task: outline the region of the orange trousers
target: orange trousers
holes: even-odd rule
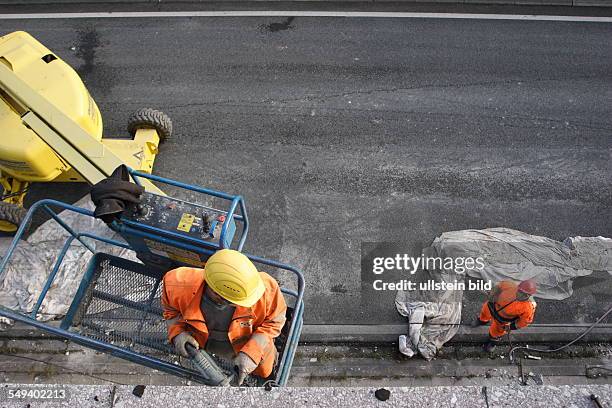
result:
[[[503,323],[499,322],[493,318],[489,309],[487,302],[485,302],[482,307],[480,312],[479,319],[483,322],[491,322],[489,329],[489,336],[493,339],[498,339],[507,333],[509,327],[509,323]]]

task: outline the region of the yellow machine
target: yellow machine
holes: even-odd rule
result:
[[[113,139],[103,138],[103,124],[99,109],[76,72],[66,63],[26,32],[14,32],[0,38],[0,180],[3,190],[0,200],[0,232],[14,232],[25,215],[23,203],[30,182],[83,182],[96,183],[109,176],[116,167],[123,164],[143,172],[151,173],[160,142],[171,136],[173,124],[165,114],[150,108],[139,110],[128,120],[128,131],[133,139]],[[151,183],[144,182],[145,190],[164,194]]]

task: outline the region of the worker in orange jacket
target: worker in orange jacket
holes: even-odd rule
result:
[[[537,286],[534,280],[530,279],[521,282],[517,285],[516,283],[509,281],[500,281],[491,292],[488,301],[483,304],[480,314],[472,326],[484,325],[491,322],[489,330],[489,338],[484,347],[485,352],[491,352],[506,333],[510,330],[517,330],[531,324],[534,318],[536,307],[536,303],[531,296],[535,294],[537,290]]]
[[[185,345],[190,344],[196,348],[203,347],[206,351],[223,358],[232,360],[239,373],[236,384],[241,385],[247,375],[252,374],[265,378],[271,376],[277,357],[277,351],[273,340],[279,336],[286,320],[286,302],[275,279],[263,272],[258,272],[254,264],[244,255],[237,251],[224,249],[212,255],[206,263],[204,269],[199,268],[181,267],[165,273],[162,297],[163,315],[168,328],[168,337],[179,355],[189,357]]]

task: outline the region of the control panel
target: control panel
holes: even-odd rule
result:
[[[121,216],[121,225],[129,227],[125,228],[120,227],[118,232],[135,248],[140,259],[145,263],[149,262],[157,264],[183,264],[191,266],[203,266],[208,254],[191,249],[186,249],[180,244],[187,244],[193,247],[201,247],[203,243],[194,243],[193,238],[208,243],[220,245],[221,231],[224,223],[228,223],[225,235],[223,239],[224,247],[230,248],[236,229],[235,220],[226,218],[226,212],[166,196],[145,192],[141,195],[141,202],[136,205],[130,205]],[[131,230],[144,231],[147,235],[131,233]],[[175,233],[171,235],[164,232]]]

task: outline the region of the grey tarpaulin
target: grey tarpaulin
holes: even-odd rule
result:
[[[0,305],[16,311],[27,313],[32,310],[48,275],[52,269],[60,250],[69,234],[53,219],[45,222],[24,241],[20,242],[0,280]],[[65,314],[77,289],[91,254],[82,244],[75,240],[71,245],[40,310],[38,320],[49,320]],[[65,211],[60,214],[60,218],[77,231],[85,231],[104,237],[117,239],[117,235],[102,222],[91,217],[80,215],[70,211]],[[106,245],[93,240],[87,242],[94,248],[104,245],[105,252],[135,260],[133,252],[117,247]],[[74,205],[93,210],[93,205],[87,196]],[[3,237],[0,247],[4,256],[12,239]]]
[[[595,271],[606,271],[612,274],[612,239],[601,237],[571,237],[562,242],[505,228],[492,228],[481,230],[466,230],[447,232],[436,238],[431,245],[423,250],[423,255],[430,257],[453,258],[464,257],[483,258],[485,266],[482,270],[472,269],[467,272],[469,276],[497,282],[504,280],[520,281],[534,278],[538,284],[538,291],[535,296],[544,299],[562,300],[572,296],[572,280],[577,277],[588,275]],[[433,358],[439,348],[456,334],[461,321],[462,291],[398,291],[395,302],[398,312],[409,319],[408,336],[400,337],[400,351],[409,357],[417,352],[427,359]],[[416,272],[436,281],[462,282],[466,277],[451,270],[424,270]]]

